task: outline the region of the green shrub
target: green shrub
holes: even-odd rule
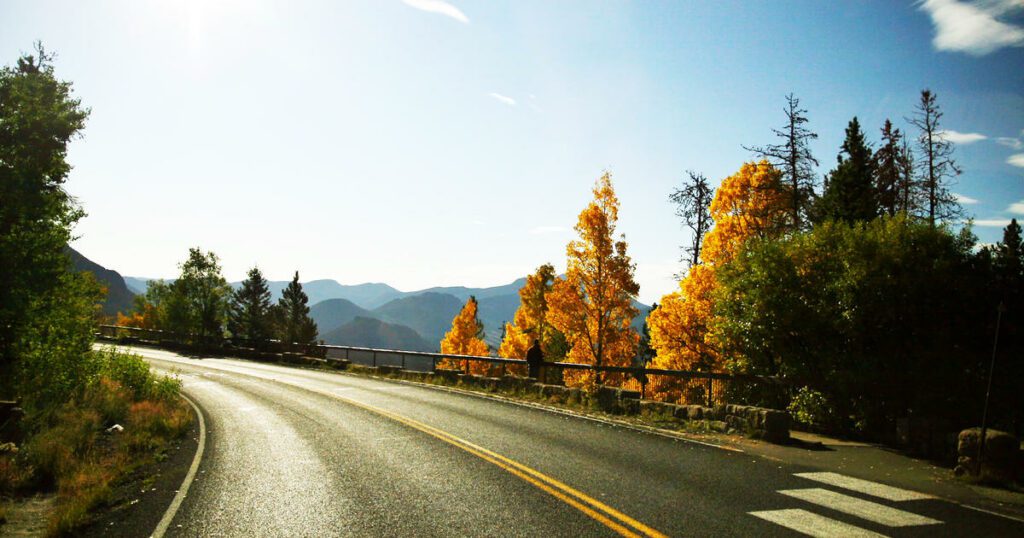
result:
[[[813,430],[818,431],[830,429],[836,422],[835,410],[823,393],[803,386],[792,399],[788,407],[791,417],[797,422]]]

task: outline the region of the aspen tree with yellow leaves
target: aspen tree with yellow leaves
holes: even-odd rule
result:
[[[566,360],[570,362],[603,366],[629,366],[637,350],[640,335],[629,325],[638,312],[631,302],[640,290],[634,278],[635,266],[626,252],[627,244],[623,236],[617,241],[613,240],[618,217],[619,202],[613,190],[610,174],[605,173],[596,183],[593,189],[594,199],[580,214],[575,229],[580,238],[567,244],[567,269],[565,279],[556,282],[547,297],[549,309],[547,319],[550,324],[565,335],[569,348]],[[602,382],[602,376],[589,371],[567,370],[565,374],[566,385],[590,388]]]
[[[550,264],[544,264],[538,268],[534,274],[528,276],[526,282],[519,291],[520,305],[516,311],[512,323],[506,323],[504,337],[497,353],[502,357],[524,359],[534,340],[539,340],[544,356],[549,359],[564,353],[564,336],[547,321],[548,306],[547,297],[557,279],[554,267]],[[526,369],[522,366],[508,367],[510,373],[525,375]]]
[[[460,312],[453,318],[451,330],[447,332],[440,344],[442,354],[487,356],[489,352],[488,346],[483,340],[483,325],[477,317],[478,305],[475,297],[471,296]],[[489,364],[481,361],[460,361],[445,359],[437,365],[443,368],[460,368],[473,374],[483,375],[489,370]]]
[[[685,278],[680,281],[680,289],[663,297],[658,308],[648,318],[651,346],[657,353],[652,363],[653,368],[708,371],[721,369],[721,359],[713,338],[714,292],[717,286],[716,268],[730,260],[748,239],[755,237],[772,237],[780,234],[788,227],[786,198],[782,190],[776,187],[782,178],[781,172],[764,160],[756,163],[747,163],[735,174],[723,180],[709,208],[715,225],[705,236],[701,256],[702,264],[693,267]],[[659,379],[651,387],[654,393],[666,400],[677,400],[686,397],[679,382]]]

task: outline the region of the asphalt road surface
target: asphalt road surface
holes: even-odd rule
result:
[[[187,395],[199,405],[206,419],[207,441],[196,477],[169,526],[167,536],[937,536],[1024,536],[1024,523],[973,510],[914,492],[777,462],[730,450],[641,432],[493,400],[355,376],[228,359],[195,359],[164,351],[136,348],[158,371],[177,371]]]

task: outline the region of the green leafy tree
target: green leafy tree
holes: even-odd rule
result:
[[[308,297],[299,282],[299,274],[297,270],[292,280],[284,290],[281,298],[275,308],[275,316],[277,320],[277,333],[280,340],[287,343],[310,344],[315,343],[318,335],[318,329],[315,322],[309,316]]]
[[[878,205],[874,181],[873,155],[860,127],[858,119],[854,117],[850,122],[846,130],[846,136],[837,160],[837,166],[829,175],[826,181],[824,192],[816,204],[815,215],[818,222],[826,220],[840,220],[848,222],[865,221],[875,218],[878,214]]]
[[[37,43],[35,55],[22,55],[15,66],[0,68],[0,276],[0,378],[11,379],[9,370],[19,353],[19,347],[26,344],[26,334],[36,331],[29,326],[36,322],[46,325],[50,307],[60,310],[60,302],[52,300],[67,284],[68,259],[63,249],[72,237],[72,227],[84,214],[63,188],[72,166],[66,160],[68,143],[79,134],[89,113],[72,94],[72,84],[56,78],[52,64],[53,56]]]
[[[828,423],[835,429],[880,436],[892,431],[895,419],[909,415],[946,417],[963,425],[978,419],[977,380],[991,343],[987,274],[977,269],[972,239],[903,216],[851,224],[829,220],[808,232],[777,240],[752,240],[730,264],[720,267],[715,334],[734,371],[781,376],[794,387],[806,387],[834,406]]]
[[[271,307],[271,295],[267,281],[257,267],[253,267],[248,273],[240,288],[233,293],[229,310],[228,329],[232,336],[246,339],[251,345],[260,346],[270,339],[272,332]]]
[[[166,314],[169,326],[176,332],[190,334],[195,341],[205,344],[215,342],[222,339],[231,289],[222,275],[218,257],[212,252],[204,253],[200,248],[190,248],[188,259],[180,265],[181,271],[179,278],[170,285],[170,292],[165,301]]]

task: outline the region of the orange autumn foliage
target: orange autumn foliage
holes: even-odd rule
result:
[[[504,337],[498,351],[499,357],[525,359],[527,352],[535,339],[539,340],[545,357],[550,357],[559,334],[547,321],[548,304],[547,297],[556,279],[555,271],[552,265],[544,264],[533,274],[528,276],[526,282],[519,291],[520,305],[514,314],[513,323],[506,323]],[[518,375],[526,375],[526,368],[522,366],[509,366],[507,372]]]
[[[567,269],[565,279],[556,282],[547,297],[549,308],[547,319],[552,326],[563,333],[569,346],[566,362],[610,366],[628,366],[637,352],[639,334],[629,325],[638,312],[631,304],[640,289],[634,278],[635,267],[626,252],[627,244],[623,237],[618,241],[613,240],[618,214],[619,203],[612,186],[610,175],[606,173],[597,181],[593,191],[594,199],[580,214],[575,229],[580,238],[567,244]],[[566,385],[590,388],[610,376],[596,376],[590,371],[568,370],[564,373]]]
[[[460,312],[453,318],[451,330],[447,332],[440,344],[442,354],[481,356],[486,356],[490,353],[487,344],[482,340],[483,332],[483,326],[477,316],[478,305],[475,297],[471,296]],[[443,368],[461,369],[475,375],[485,375],[489,369],[489,362],[445,359],[438,363],[438,367]]]
[[[769,237],[781,233],[785,225],[785,200],[778,186],[782,173],[763,160],[757,163],[745,163],[737,173],[723,180],[710,206],[710,213],[716,225],[705,236],[700,265],[694,266],[680,283],[680,289],[663,297],[659,306],[648,318],[652,348],[658,353],[650,365],[654,368],[709,371],[721,369],[722,359],[714,342],[713,327],[714,294],[717,284],[715,273],[717,267],[729,261],[747,240],[756,237]],[[651,389],[662,398],[672,400],[681,399],[681,386],[661,380]]]

